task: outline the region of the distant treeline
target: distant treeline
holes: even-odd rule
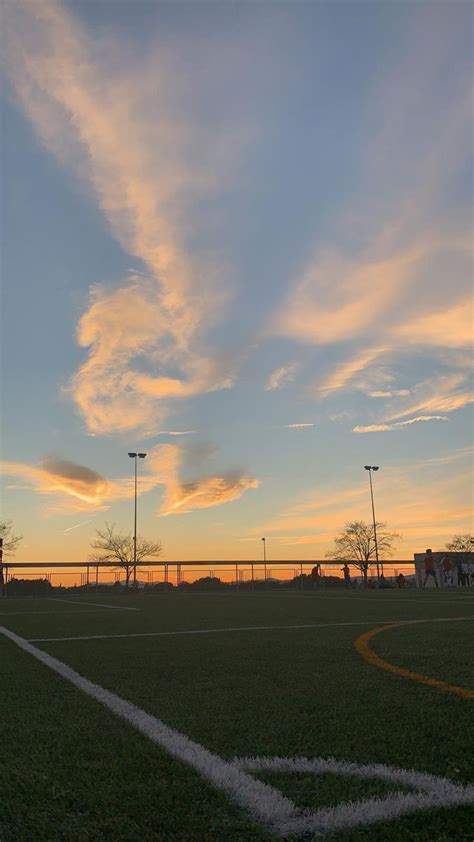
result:
[[[211,591],[229,592],[233,591],[274,590],[291,588],[312,590],[316,588],[344,588],[344,579],[334,576],[325,576],[317,584],[310,575],[303,574],[297,576],[290,580],[263,579],[242,581],[238,583],[223,581],[217,577],[206,576],[191,582],[182,581],[178,586],[170,582],[161,582],[150,584],[138,583],[137,588],[140,592],[178,592]],[[124,583],[118,582],[114,584],[98,583],[91,583],[87,585],[61,586],[54,587],[48,579],[23,579],[11,578],[4,588],[4,595],[11,596],[44,596],[61,593],[73,594],[90,593],[123,593],[126,589]],[[131,583],[128,590],[134,590]],[[392,586],[388,580],[386,586]]]

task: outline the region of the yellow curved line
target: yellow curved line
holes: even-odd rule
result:
[[[474,699],[474,690],[451,684],[447,682],[429,677],[415,672],[391,663],[378,656],[369,646],[369,641],[377,635],[384,631],[402,626],[421,622],[419,621],[403,621],[387,625],[379,626],[360,635],[356,640],[354,644],[356,650],[366,661],[379,668],[395,674],[402,677],[448,692],[470,699]]]

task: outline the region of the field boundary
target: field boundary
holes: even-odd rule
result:
[[[447,692],[466,698],[474,700],[474,690],[456,685],[424,675],[392,663],[382,658],[371,649],[369,642],[379,634],[390,629],[426,622],[425,620],[405,620],[388,624],[381,625],[364,633],[358,637],[354,644],[355,649],[366,661],[374,666],[404,678]],[[451,620],[474,620],[474,616],[453,618]]]

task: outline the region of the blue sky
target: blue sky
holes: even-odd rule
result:
[[[259,537],[266,535],[274,558],[321,558],[347,520],[370,517],[365,463],[377,464],[378,517],[404,536],[396,555],[407,558],[426,544],[442,547],[452,534],[469,530],[471,522],[472,367],[471,146],[472,11],[468,3],[129,3],[16,0],[6,5],[3,178],[3,496],[5,513],[26,537],[17,558],[51,560],[84,559],[93,532],[107,520],[129,529],[132,515],[129,448],[147,450],[139,494],[142,532],[161,538],[168,558],[252,558],[260,553]]]

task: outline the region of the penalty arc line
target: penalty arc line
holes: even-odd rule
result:
[[[0,633],[86,694],[105,706],[174,757],[190,766],[215,787],[223,791],[240,806],[246,809],[277,836],[305,836],[310,832],[317,836],[322,837],[338,829],[385,820],[432,807],[449,806],[474,803],[474,786],[459,786],[448,780],[427,775],[421,775],[422,780],[414,780],[419,773],[383,767],[386,775],[396,782],[404,775],[411,775],[411,782],[419,791],[407,794],[396,793],[384,798],[374,798],[361,802],[353,802],[319,810],[312,813],[298,810],[293,802],[271,786],[253,777],[244,770],[252,761],[256,771],[265,769],[260,758],[227,761],[131,703],[85,678],[68,666],[4,627],[0,627]],[[316,758],[311,761],[304,757],[285,762],[323,764],[339,764],[333,759]],[[357,764],[349,764],[349,771],[338,768],[339,773],[350,774]],[[359,767],[362,776],[368,776],[368,767]]]
[[[392,623],[377,627],[364,633],[357,638],[354,644],[356,651],[369,663],[381,669],[392,673],[401,677],[445,691],[466,698],[474,700],[474,690],[456,685],[451,684],[448,682],[427,676],[389,662],[377,655],[370,647],[369,641],[382,632],[394,628],[398,628],[420,622],[411,620],[404,620],[404,621]],[[474,617],[456,618],[461,619],[473,620]]]
[[[209,629],[179,630],[154,632],[132,633],[124,633],[75,636],[30,638],[29,642],[62,642],[93,640],[101,640],[131,638],[163,637],[237,632],[310,629],[321,628],[346,627],[365,625],[373,625],[374,619],[366,621],[353,621],[329,623],[268,626],[229,627]],[[448,622],[469,619],[474,619],[474,617],[441,617],[409,621],[414,623],[441,622]],[[379,623],[390,625],[396,622],[409,622],[405,620],[401,621],[387,620]]]

